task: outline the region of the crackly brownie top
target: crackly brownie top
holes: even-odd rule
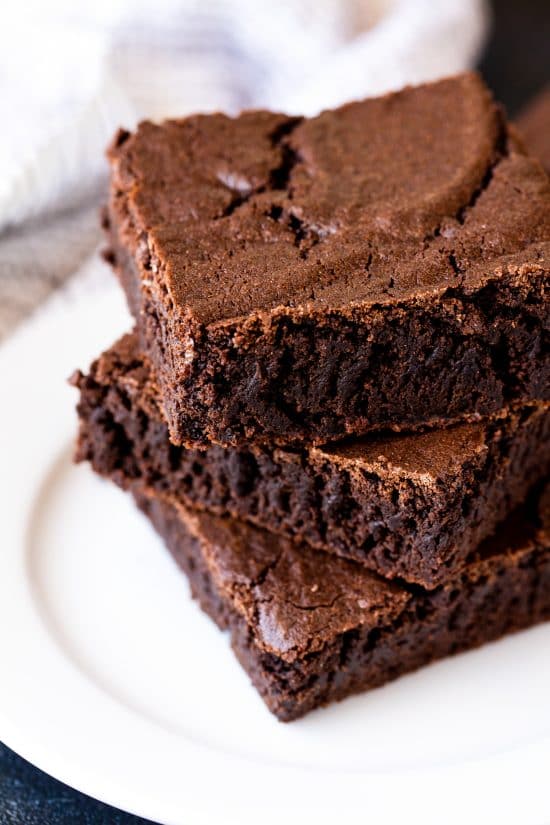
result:
[[[205,513],[192,513],[171,499],[171,504],[186,531],[199,540],[206,565],[221,595],[246,621],[259,647],[289,661],[319,650],[346,631],[361,626],[372,628],[387,626],[397,621],[413,597],[415,591],[380,578],[357,563],[315,550],[232,519],[216,517]],[[545,520],[539,511],[539,499],[534,495],[524,507],[518,509],[498,533],[482,545],[463,573],[470,580],[491,576],[504,566],[518,566],[526,554],[536,549],[548,549],[549,538],[544,526]],[[460,585],[460,575],[443,586],[450,590]]]
[[[133,228],[126,240],[143,269],[157,275],[175,303],[199,322],[212,323],[254,314],[281,306],[323,310],[358,303],[385,302],[432,292],[492,273],[503,266],[548,266],[548,249],[539,244],[550,239],[550,184],[539,164],[525,156],[507,130],[502,113],[477,75],[465,74],[378,98],[350,104],[308,120],[259,111],[232,118],[217,114],[140,125],[135,133],[120,132],[109,153],[112,167],[112,209]]]
[[[401,479],[409,479],[416,484],[458,483],[464,466],[472,467],[478,456],[482,459],[487,450],[490,433],[499,426],[495,417],[494,422],[480,422],[460,424],[452,427],[413,434],[384,434],[308,449],[307,454],[318,463],[329,462],[348,471],[356,468],[360,471],[373,472],[397,482]],[[133,333],[123,336],[91,366],[91,377],[100,385],[107,389],[115,387],[124,393],[136,416],[144,414],[156,421],[163,421],[158,391],[148,360],[140,350],[138,334]],[[288,458],[290,452],[274,448],[274,460]],[[529,409],[548,409],[549,404],[532,404]]]
[[[361,468],[394,477],[399,476],[414,479],[416,483],[424,481],[428,483],[434,480],[450,479],[454,482],[459,478],[464,466],[473,464],[477,454],[483,454],[487,449],[489,426],[476,422],[456,425],[451,427],[412,434],[384,434],[311,449],[312,454],[329,456],[335,463],[347,465],[354,464]]]

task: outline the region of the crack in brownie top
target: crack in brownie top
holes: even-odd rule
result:
[[[324,555],[320,565],[318,552],[306,546],[299,547],[292,541],[238,521],[185,510],[178,502],[170,500],[190,531],[200,537],[208,567],[219,589],[228,595],[234,607],[255,629],[256,642],[260,647],[289,661],[322,648],[330,638],[368,620],[373,626],[388,623],[403,610],[410,597],[409,593],[398,585],[383,579],[351,561],[333,556]]]
[[[112,209],[128,215],[135,236],[133,254],[138,260],[140,245],[148,250],[141,266],[150,269],[177,308],[208,325],[285,306],[311,310],[399,300],[452,287],[492,272],[512,254],[515,263],[537,264],[550,237],[550,184],[539,163],[525,156],[506,126],[503,115],[476,74],[466,74],[363,102],[353,103],[308,120],[259,111],[231,118],[218,114],[140,125],[135,134],[121,133],[109,151],[113,173]]]

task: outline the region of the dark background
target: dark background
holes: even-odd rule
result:
[[[550,0],[493,0],[494,17],[492,34],[479,67],[487,82],[499,100],[504,103],[511,117],[515,117],[532,96],[550,81]],[[81,825],[145,825],[146,820],[119,812],[66,787],[33,767],[0,744],[0,825],[70,825],[75,822]]]
[[[500,101],[504,103],[511,117],[515,117],[532,96],[550,81],[550,0],[493,0],[492,4],[494,17],[492,33],[481,61],[479,67],[487,83]]]

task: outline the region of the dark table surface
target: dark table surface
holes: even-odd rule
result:
[[[480,69],[495,94],[506,106],[510,115],[515,116],[524,104],[550,80],[549,50],[550,34],[550,0],[493,0],[494,20],[492,34],[480,64]],[[83,825],[144,825],[148,821],[123,813],[83,795],[52,779],[19,757],[0,743],[0,825],[69,825],[74,822]]]
[[[91,825],[146,825],[149,821],[116,810],[71,789],[41,772],[0,743],[0,825]]]

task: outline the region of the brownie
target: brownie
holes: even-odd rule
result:
[[[237,521],[188,511],[173,499],[138,486],[133,489],[138,504],[150,519],[189,578],[193,595],[221,628],[229,630],[235,653],[270,710],[283,722],[296,719],[314,708],[379,685],[444,656],[474,647],[550,617],[550,545],[548,531],[548,496],[543,514],[538,512],[535,498],[513,515],[496,536],[481,547],[463,571],[432,592],[385,581],[356,563],[307,548],[298,548],[292,542]]]
[[[466,74],[325,112],[310,120],[255,110],[233,119],[220,114],[141,124],[135,133],[120,131],[110,148],[111,182],[105,225],[111,242],[107,256],[117,270],[138,323],[142,345],[154,364],[172,442],[188,446],[261,443],[320,444],[382,428],[407,429],[494,413],[510,403],[549,398],[549,360],[545,354],[550,310],[545,294],[550,268],[550,182],[538,162],[527,157],[478,75]]]
[[[298,449],[251,445],[247,448],[227,448],[215,444],[203,450],[172,446],[160,409],[158,393],[147,359],[140,354],[137,335],[127,335],[93,363],[89,375],[75,374],[75,383],[80,389],[78,459],[90,461],[96,471],[125,485],[135,479],[160,492],[173,494],[184,505],[242,518],[275,532],[302,540],[315,547],[360,561],[385,577],[398,577],[432,588],[448,577],[511,510],[525,497],[526,490],[550,471],[550,404],[531,404],[478,423],[418,434],[375,436],[333,446]]]
[[[541,161],[548,174],[550,174],[550,84],[538,94],[522,112],[517,122],[517,126],[523,139],[529,151]]]

